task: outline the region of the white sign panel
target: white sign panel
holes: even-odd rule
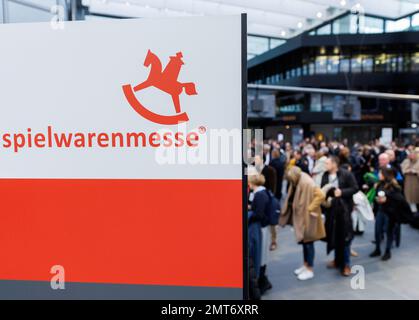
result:
[[[241,161],[219,166],[200,160],[199,166],[193,165],[161,166],[162,159],[156,161],[156,152],[163,152],[166,147],[161,134],[152,134],[168,128],[171,141],[181,144],[176,150],[186,154],[191,147],[181,141],[194,130],[199,136],[191,135],[194,144],[201,145],[211,130],[224,129],[241,129],[241,82],[237,81],[241,76],[241,38],[233,35],[240,35],[239,17],[142,20],[67,23],[63,29],[54,30],[47,24],[1,26],[0,35],[2,48],[0,65],[1,105],[6,110],[0,118],[1,177],[39,178],[207,178],[213,177],[233,179],[241,178]],[[127,96],[143,105],[145,112],[140,113],[127,100]],[[125,90],[124,85],[131,86]]]
[[[244,63],[246,58],[244,16],[225,16],[151,20],[139,19],[64,23],[63,28],[53,28],[49,23],[0,25],[0,192],[3,198],[0,219],[0,250],[4,263],[0,263],[0,298],[29,291],[34,298],[55,297],[50,289],[50,281],[58,289],[63,286],[54,282],[58,279],[71,289],[58,296],[72,298],[122,298],[243,298],[243,221],[242,140]]]

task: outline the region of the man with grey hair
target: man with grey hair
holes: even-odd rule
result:
[[[307,160],[308,166],[308,170],[310,175],[312,174],[315,163],[315,157],[316,151],[313,145],[309,144],[304,147],[304,151],[305,157]]]
[[[381,153],[378,158],[378,161],[379,167],[388,167],[390,164],[390,158],[388,154],[386,153]]]
[[[396,161],[391,162],[393,158],[395,161],[395,154],[393,150],[386,150],[385,152],[380,154],[378,158],[378,162],[379,166],[376,171],[377,178],[379,169],[383,167],[392,168],[394,172],[397,182],[401,185],[403,185],[403,177],[401,173],[401,171],[397,164],[395,163]]]

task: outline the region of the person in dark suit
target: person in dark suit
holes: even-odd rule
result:
[[[276,171],[276,190],[275,195],[278,200],[281,200],[282,196],[282,187],[284,176],[286,164],[286,156],[278,149],[274,149],[272,152],[272,159],[270,163],[270,166],[274,168]]]
[[[276,191],[274,194],[276,198],[280,201],[282,197],[282,189],[285,170],[287,160],[286,155],[282,153],[279,149],[274,149],[272,152],[272,159],[270,163],[270,166],[275,169],[276,173]],[[276,250],[277,246],[277,238],[276,225],[272,225],[271,228],[272,239],[270,249],[271,251]]]
[[[325,209],[326,217],[326,230],[328,245],[328,252],[335,249],[335,259],[328,264],[328,268],[339,268],[343,276],[348,276],[351,274],[350,265],[350,259],[351,251],[350,247],[353,237],[353,228],[351,214],[353,210],[353,196],[358,190],[358,186],[355,178],[353,174],[345,169],[339,168],[339,158],[335,156],[330,156],[326,161],[326,171],[322,178],[321,186],[323,191],[326,195]]]

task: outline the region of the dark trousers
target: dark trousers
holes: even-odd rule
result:
[[[249,256],[253,261],[254,271],[256,275],[259,275],[260,271],[261,257],[261,247],[262,241],[261,236],[262,238],[261,231],[261,224],[257,222],[249,224],[248,229],[249,254]]]
[[[314,265],[315,251],[314,242],[309,242],[305,243],[302,243],[303,249],[303,255],[304,261],[308,266],[312,268]]]
[[[383,235],[386,234],[386,251],[390,251],[393,241],[395,233],[395,228],[391,226],[390,227],[389,219],[388,215],[381,211],[380,210],[377,214],[376,218],[375,227],[375,235],[376,247],[377,251],[380,251],[381,240],[383,239]]]
[[[394,231],[394,235],[396,247],[399,247],[400,246],[401,238],[401,227],[400,223],[397,223],[395,226]]]
[[[351,266],[350,265],[351,249],[351,240],[350,242],[346,244],[343,248],[343,264],[342,268]],[[335,249],[335,262],[338,261],[338,250]]]

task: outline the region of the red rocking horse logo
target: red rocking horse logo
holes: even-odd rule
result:
[[[175,56],[171,56],[169,62],[163,71],[162,68],[162,64],[159,58],[152,52],[148,50],[144,63],[145,68],[151,66],[148,79],[134,87],[128,84],[122,87],[126,98],[133,109],[143,117],[153,122],[166,125],[171,125],[190,120],[185,112],[182,112],[179,97],[184,88],[186,95],[197,95],[195,84],[191,82],[187,83],[182,83],[177,80],[182,66],[184,63],[182,59],[182,52],[178,52]],[[154,113],[142,105],[135,96],[135,92],[142,90],[152,86],[153,86],[171,95],[176,113],[175,115],[163,115]]]

